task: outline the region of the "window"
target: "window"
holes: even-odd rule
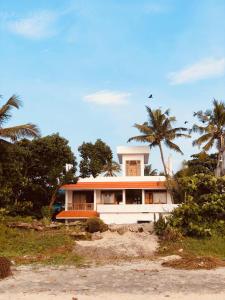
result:
[[[122,191],[102,191],[101,194],[101,203],[104,204],[120,204],[118,203],[122,202]]]
[[[140,160],[127,160],[126,163],[126,176],[140,176],[141,174],[141,167]]]
[[[167,202],[167,196],[166,192],[154,192],[153,195],[153,203],[156,204],[166,204]]]
[[[142,202],[142,190],[137,190],[133,189],[131,190],[126,190],[126,204],[141,204]]]

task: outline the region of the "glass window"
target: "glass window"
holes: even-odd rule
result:
[[[141,165],[140,160],[127,160],[126,163],[126,176],[140,176],[141,174]]]

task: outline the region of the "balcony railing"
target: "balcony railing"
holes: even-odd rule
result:
[[[82,211],[94,210],[94,204],[92,203],[73,203],[73,208],[71,209],[76,210],[84,210]]]

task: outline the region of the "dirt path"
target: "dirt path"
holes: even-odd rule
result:
[[[61,268],[39,267],[35,268],[27,267],[21,267],[14,270],[14,277],[8,278],[0,282],[0,300],[38,300],[42,299],[47,300],[72,300],[72,296],[79,300],[133,300],[156,299],[160,300],[165,298],[181,300],[187,299],[206,300],[215,299],[220,300],[225,299],[225,268],[221,268],[214,270],[205,270],[191,271],[177,270],[163,267],[160,260],[154,261],[146,261],[123,263],[116,265],[108,265],[81,269],[65,267]]]

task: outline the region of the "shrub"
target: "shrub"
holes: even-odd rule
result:
[[[160,236],[162,236],[163,235],[165,230],[167,226],[167,224],[165,218],[164,218],[160,215],[159,219],[154,223],[154,229],[156,234]]]
[[[185,196],[185,202],[173,211],[171,215],[168,219],[169,226],[176,228],[184,235],[195,237],[210,237],[214,233],[222,235],[225,235],[225,196],[224,191],[225,181],[225,177],[218,178],[212,175],[198,174],[193,176],[180,178],[179,181],[179,188]]]
[[[50,207],[49,209],[49,206],[42,206],[41,211],[41,212],[43,219],[51,220],[52,215],[53,211]]]
[[[108,226],[100,219],[96,217],[92,218],[87,219],[86,224],[86,228],[87,232],[91,233],[98,232],[103,232],[107,230],[108,228]]]
[[[6,278],[7,277],[11,275],[12,275],[10,267],[11,267],[11,263],[8,259],[4,257],[0,257],[0,279]]]

